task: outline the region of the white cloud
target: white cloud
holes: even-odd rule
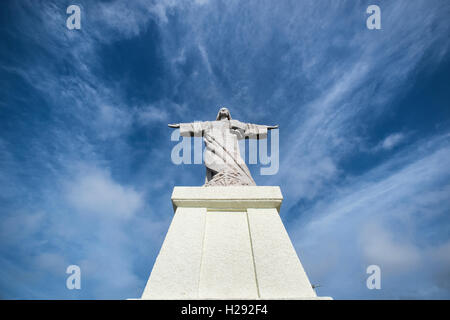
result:
[[[409,242],[409,239],[403,240],[404,239],[395,240],[391,232],[389,232],[388,228],[381,226],[375,221],[371,221],[360,227],[361,229],[359,236],[361,243],[363,255],[368,265],[371,264],[379,265],[386,274],[398,273],[403,274],[416,267],[420,262],[421,256],[420,249]]]
[[[148,105],[148,106],[137,109],[136,108],[137,120],[144,125],[154,122],[167,122],[169,119],[169,115],[166,109],[163,109],[168,106],[163,106],[163,104],[158,104],[159,107],[158,107],[154,105]]]
[[[67,184],[66,191],[66,197],[69,202],[78,212],[88,214],[95,214],[123,218],[128,218],[134,215],[138,209],[142,208],[143,202],[141,194],[135,191],[133,187],[123,186],[113,180],[109,172],[103,169],[88,167],[83,167],[77,174],[75,178]]]
[[[0,238],[2,244],[13,243],[19,243],[31,235],[34,235],[39,232],[45,220],[45,213],[41,211],[33,213],[26,212],[25,210],[20,212],[15,212],[9,215],[3,216],[0,225]]]
[[[208,54],[204,46],[200,44],[198,44],[198,48],[200,52],[205,65],[206,65],[207,71],[208,69],[209,74],[212,74],[212,69],[209,61]]]
[[[209,3],[209,0],[195,0],[195,2],[196,4],[201,6]]]
[[[103,139],[112,138],[116,138],[118,137],[127,131],[132,123],[132,115],[130,111],[125,109],[125,110],[118,107],[104,104],[100,104],[99,109],[98,120],[96,123],[96,127],[99,133],[99,136]]]
[[[44,252],[38,254],[33,260],[34,266],[40,270],[45,270],[46,272],[50,272],[56,274],[63,274],[67,268],[71,264],[61,255],[56,253],[48,252]]]
[[[394,133],[388,136],[380,143],[379,148],[381,148],[385,150],[390,150],[397,146],[403,142],[405,141],[406,135],[402,133]]]

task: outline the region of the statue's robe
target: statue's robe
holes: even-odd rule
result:
[[[204,160],[206,168],[206,177],[205,186],[245,185],[256,185],[251,175],[249,170],[240,154],[238,141],[245,138],[256,139],[262,139],[267,138],[267,126],[244,123],[237,120],[220,120],[212,121],[185,123],[180,123],[180,135],[186,137],[192,136],[203,137],[206,149],[204,155]]]

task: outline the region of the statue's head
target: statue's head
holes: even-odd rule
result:
[[[221,107],[223,108],[219,109],[216,119],[216,120],[220,120],[224,118],[228,118],[226,119],[231,120],[231,115],[229,111],[226,107]]]

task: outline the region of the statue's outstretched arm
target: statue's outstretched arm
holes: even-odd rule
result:
[[[190,123],[184,123],[172,124],[168,124],[168,127],[173,128],[180,129],[180,135],[184,137],[199,136],[202,134],[206,127],[207,123],[208,122],[194,122]]]
[[[274,129],[276,129],[280,126],[276,125],[274,126],[267,126],[268,131],[269,130]]]

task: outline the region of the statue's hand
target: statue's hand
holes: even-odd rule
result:
[[[267,126],[268,131],[269,130],[274,129],[276,129],[280,126],[276,125],[274,126]]]
[[[180,126],[180,124],[168,124],[168,127],[173,128],[179,128]]]

